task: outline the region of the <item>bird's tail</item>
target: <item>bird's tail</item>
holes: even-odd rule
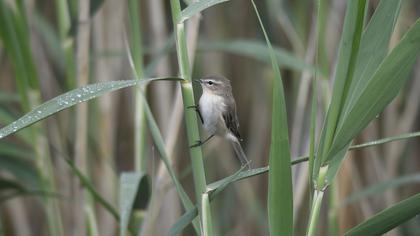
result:
[[[240,161],[242,166],[248,165],[248,168],[250,168],[250,163],[247,158],[243,150],[239,141],[237,140],[232,140],[231,142],[234,150],[237,157]]]

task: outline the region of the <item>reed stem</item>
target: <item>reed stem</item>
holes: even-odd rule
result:
[[[194,110],[187,107],[195,105],[193,89],[191,81],[191,76],[185,32],[184,23],[180,22],[181,10],[179,0],[170,0],[174,27],[176,34],[176,45],[180,75],[185,80],[181,82],[181,90],[184,104],[185,118],[189,145],[192,145],[195,141],[200,140],[197,117]],[[189,148],[194,181],[196,199],[199,205],[198,209],[201,211],[201,195],[205,192],[206,186],[205,172],[204,168],[202,150],[201,147]]]

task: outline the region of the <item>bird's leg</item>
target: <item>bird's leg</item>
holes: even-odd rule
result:
[[[197,112],[202,124],[204,124],[204,121],[201,113],[199,109],[199,105],[194,105],[186,107],[189,109],[193,108],[196,112]]]
[[[213,136],[214,138],[214,134],[211,135],[203,141],[199,140],[197,140],[195,144],[191,145],[190,148],[192,148],[200,146],[204,144],[209,141]]]

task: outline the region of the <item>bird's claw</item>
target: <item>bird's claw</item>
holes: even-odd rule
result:
[[[193,109],[197,112],[199,117],[202,124],[204,124],[204,121],[199,108],[199,105],[190,105],[192,106],[187,106],[187,109]]]
[[[196,144],[191,145],[190,148],[192,148],[197,147],[202,145],[204,143],[200,140],[198,140],[194,143]]]

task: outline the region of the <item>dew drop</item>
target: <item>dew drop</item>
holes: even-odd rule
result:
[[[57,104],[60,106],[64,105],[63,104],[63,102],[62,98],[60,98],[57,100]]]

